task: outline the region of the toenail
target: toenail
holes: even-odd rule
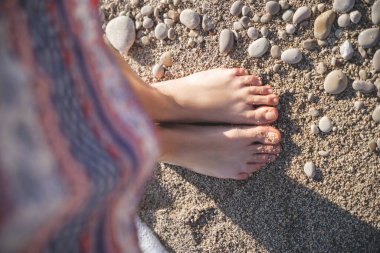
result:
[[[276,114],[272,111],[268,112],[265,114],[265,119],[268,120],[274,120],[276,118]]]
[[[278,139],[278,138],[277,134],[273,132],[269,132],[268,134],[267,132],[267,141],[269,141],[271,143],[276,143]]]
[[[274,104],[278,104],[279,102],[279,98],[274,98],[273,101]]]
[[[273,89],[269,88],[271,89],[268,89],[269,94],[270,93],[273,93]]]

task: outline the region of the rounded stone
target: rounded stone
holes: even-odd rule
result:
[[[280,58],[281,56],[281,50],[279,46],[277,45],[275,45],[271,47],[271,56],[276,59]]]
[[[298,8],[294,14],[293,17],[293,22],[294,24],[298,24],[307,19],[310,18],[311,14],[311,11],[310,7],[305,6],[301,6],[303,7]]]
[[[242,15],[244,16],[248,16],[250,14],[251,10],[248,6],[243,6],[242,11]]]
[[[294,12],[293,10],[287,10],[283,13],[282,17],[283,21],[287,22],[291,22],[292,18],[293,18]]]
[[[323,157],[327,157],[329,155],[329,151],[328,151],[320,150],[322,151],[318,151],[318,154]]]
[[[251,44],[248,49],[248,52],[251,57],[253,57],[258,58],[263,56],[268,50],[270,45],[269,41],[265,38],[261,38],[251,43]]]
[[[314,178],[316,173],[316,169],[314,163],[310,161],[308,162],[306,162],[304,166],[304,173],[305,173],[307,177],[312,178]]]
[[[168,34],[168,29],[167,25],[163,23],[158,23],[156,27],[154,33],[156,38],[160,40],[163,40],[167,38]]]
[[[272,15],[275,15],[280,11],[281,7],[278,2],[274,1],[268,1],[266,4],[265,8],[268,13]]]
[[[313,39],[307,39],[301,42],[302,46],[302,47],[309,51],[313,50],[317,45],[317,41]]]
[[[168,31],[168,37],[170,40],[174,40],[176,36],[176,32],[174,28],[170,28]]]
[[[141,15],[144,16],[149,16],[153,14],[154,9],[153,7],[149,5],[146,5],[142,7],[141,10]]]
[[[323,62],[319,62],[317,66],[316,70],[318,74],[322,74],[326,73],[327,69],[327,67],[325,63]]]
[[[296,26],[293,24],[287,24],[285,28],[285,30],[287,33],[291,35],[295,33],[296,29]]]
[[[310,127],[310,129],[311,133],[316,135],[317,134],[319,133],[319,129],[317,125],[316,124],[312,124]]]
[[[260,19],[260,22],[264,24],[267,23],[269,23],[272,19],[272,15],[271,15],[268,13],[264,14]]]
[[[219,36],[219,49],[220,53],[224,54],[228,54],[232,49],[234,45],[234,35],[229,29],[225,29],[223,30],[222,30]]]
[[[180,22],[188,28],[190,29],[194,29],[197,28],[200,23],[201,20],[199,14],[196,12],[190,9],[186,9],[182,11],[180,15]]]
[[[319,111],[315,108],[313,107],[309,109],[309,114],[313,117],[318,117],[319,115]]]
[[[152,69],[152,73],[154,78],[160,79],[164,76],[165,72],[165,71],[164,67],[160,64],[155,64]]]
[[[377,0],[373,5],[371,11],[371,21],[372,19],[373,24],[378,25],[380,24],[380,0]]]
[[[379,72],[380,70],[380,49],[378,49],[375,53],[373,57],[372,63],[374,70]]]
[[[237,22],[237,21],[233,23],[233,30],[237,31],[242,30],[244,29],[243,25],[239,22]]]
[[[358,10],[354,10],[356,11],[352,11],[350,14],[350,19],[352,23],[357,24],[359,23],[362,17],[361,11],[360,13]]]
[[[355,100],[354,105],[355,110],[359,110],[363,108],[364,104],[362,101],[356,101]]]
[[[267,37],[269,33],[269,31],[267,27],[263,26],[260,30],[260,31],[263,36],[263,37]]]
[[[244,28],[248,28],[250,21],[250,19],[246,16],[244,16],[240,18],[239,22]]]
[[[255,27],[251,27],[247,30],[247,34],[250,39],[255,40],[259,37],[259,33],[257,29]]]
[[[379,42],[380,38],[380,29],[378,28],[370,28],[361,32],[358,37],[358,44],[364,48],[369,48],[373,47]]]
[[[343,59],[347,60],[351,59],[354,53],[354,50],[351,42],[347,40],[340,46],[340,53]]]
[[[289,9],[290,5],[287,0],[279,0],[279,3],[281,7],[281,9],[285,10]]]
[[[333,4],[333,8],[336,12],[345,13],[349,11],[354,7],[355,1],[356,0],[334,0]]]
[[[291,64],[295,64],[299,63],[302,59],[303,58],[302,55],[301,51],[297,48],[292,48],[284,51],[281,55],[281,59],[286,63]]]
[[[370,151],[372,152],[376,152],[377,146],[377,144],[375,140],[372,140],[368,142],[368,146]]]
[[[332,130],[333,126],[332,121],[326,116],[322,117],[319,121],[319,124],[318,125],[320,130],[325,133],[329,133]]]
[[[331,10],[329,10],[319,15],[316,19],[314,23],[314,34],[315,38],[320,39],[318,40],[323,40],[327,38],[331,31],[332,25],[334,23],[336,16],[335,12],[334,12]]]
[[[339,94],[343,92],[347,87],[348,81],[347,76],[341,71],[343,70],[334,70],[328,74],[325,79],[324,84],[324,89],[327,93],[332,94]]]
[[[232,5],[230,9],[230,14],[234,16],[239,16],[241,14],[242,10],[242,9],[244,5],[242,1],[235,1]]]
[[[143,27],[147,29],[149,29],[153,27],[154,23],[152,19],[150,18],[144,18],[143,23]]]
[[[352,84],[353,89],[357,91],[359,91],[363,93],[369,93],[373,91],[375,87],[374,84],[368,81],[360,80],[355,80]]]
[[[203,30],[207,32],[213,29],[214,29],[215,25],[213,21],[209,15],[205,14],[203,17],[202,22],[202,26]]]
[[[372,114],[372,118],[376,123],[380,123],[380,106],[378,105],[375,109]]]
[[[339,16],[337,22],[339,27],[345,28],[349,26],[350,24],[350,15],[348,14],[343,14]]]
[[[171,52],[166,52],[162,54],[159,61],[159,64],[163,65],[167,67],[171,67],[173,65],[173,61],[172,54]]]
[[[115,47],[118,51],[123,52],[127,52],[133,44],[135,40],[136,36],[135,26],[133,20],[126,16],[120,16],[111,20],[107,25],[105,31],[106,36],[109,41],[113,47]]]

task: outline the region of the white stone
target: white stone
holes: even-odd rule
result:
[[[133,44],[135,40],[136,35],[135,26],[133,20],[126,16],[120,16],[111,20],[107,25],[105,31],[106,36],[110,43],[114,47],[121,52],[127,52]]]
[[[319,124],[318,125],[320,130],[325,133],[329,133],[332,130],[333,126],[332,121],[326,116],[322,117],[319,121]]]
[[[307,177],[312,178],[314,178],[316,173],[316,171],[314,170],[316,170],[315,166],[313,162],[309,161],[310,162],[305,163],[304,168],[304,173],[305,173]]]
[[[350,60],[352,58],[354,51],[352,44],[350,41],[346,40],[340,47],[340,53],[343,59],[348,60]]]
[[[302,55],[301,51],[297,48],[292,48],[284,51],[281,55],[281,59],[286,63],[291,64],[295,64],[299,63],[302,59],[303,58]]]
[[[248,52],[251,57],[253,57],[258,58],[263,56],[268,50],[270,45],[269,41],[265,38],[261,38],[251,43],[251,44],[248,49]]]

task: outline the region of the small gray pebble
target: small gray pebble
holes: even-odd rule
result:
[[[372,114],[372,118],[376,123],[380,123],[380,106],[378,105],[375,109]]]
[[[343,59],[348,60],[350,60],[352,57],[354,53],[354,50],[351,42],[347,40],[340,46],[340,53]]]
[[[255,27],[251,27],[247,30],[247,34],[250,39],[255,40],[259,37],[259,33],[257,29]]]
[[[339,27],[345,28],[349,26],[350,24],[350,15],[348,14],[343,14],[339,16],[337,22]]]
[[[280,58],[281,56],[281,50],[279,46],[275,45],[271,47],[271,56],[276,59]]]
[[[374,84],[368,81],[360,80],[355,80],[352,84],[353,89],[357,91],[359,91],[363,93],[369,93],[373,91],[375,87]]]
[[[377,144],[375,140],[372,140],[368,142],[368,146],[371,152],[376,152],[377,146]]]
[[[154,34],[157,39],[162,40],[166,39],[168,35],[168,29],[167,25],[163,23],[159,23],[159,25],[158,23],[155,29]]]
[[[364,48],[369,48],[373,47],[379,42],[380,38],[380,29],[378,28],[370,28],[363,31],[359,34],[358,41],[359,45],[363,47]]]
[[[281,67],[281,65],[276,63],[273,67],[273,71],[276,73],[278,73]]]
[[[309,114],[313,117],[318,117],[319,115],[319,111],[313,107],[309,109]]]
[[[141,10],[142,17],[143,16],[151,16],[149,15],[153,14],[154,8],[152,6],[148,5],[144,6],[143,6]]]
[[[309,161],[310,162],[306,162],[304,166],[304,173],[305,173],[307,177],[312,178],[314,178],[316,173],[316,171],[314,170],[316,170],[315,166],[313,162]]]
[[[287,10],[283,13],[282,17],[283,21],[287,22],[291,22],[294,14],[294,11],[292,10]]]
[[[332,130],[333,126],[332,121],[326,116],[322,117],[319,121],[319,124],[318,125],[320,130],[325,133],[329,133]]]
[[[278,2],[274,1],[268,1],[266,4],[265,8],[268,13],[272,15],[276,15],[280,10],[281,8]]]
[[[254,21],[252,22],[258,23],[259,22],[261,18],[260,15],[256,14],[255,14],[252,19]]]
[[[154,23],[152,19],[147,17],[145,19],[144,17],[143,23],[143,27],[147,29],[149,29],[153,27]]]
[[[272,16],[268,13],[264,14],[260,19],[260,22],[264,24],[267,23],[268,23],[272,20]]]
[[[244,5],[242,1],[235,1],[232,5],[230,9],[230,14],[234,16],[239,16],[241,14],[242,10],[242,9]]]
[[[251,10],[248,6],[243,6],[242,11],[242,15],[244,16],[248,16],[250,14]]]
[[[352,11],[350,14],[350,19],[352,23],[357,24],[359,23],[362,17],[361,11],[360,13],[358,10],[354,10],[356,11]]]
[[[160,79],[164,76],[165,72],[165,71],[164,67],[160,64],[155,64],[152,69],[152,73],[154,78]]]
[[[263,56],[268,50],[270,45],[269,41],[265,38],[261,38],[251,43],[251,44],[248,49],[248,52],[251,57],[253,57],[258,58]]]
[[[243,25],[239,22],[237,22],[237,21],[233,23],[233,28],[235,31],[239,31],[244,29]]]
[[[263,36],[263,37],[267,37],[269,33],[269,30],[264,26],[263,26],[260,31]]]
[[[295,25],[293,24],[287,24],[285,30],[287,33],[291,35],[295,33],[296,29]]]
[[[291,64],[295,64],[299,63],[302,59],[303,57],[301,51],[297,48],[292,48],[284,51],[281,55],[281,59],[286,63]]]
[[[326,7],[327,6],[323,3],[321,3],[317,5],[317,7],[318,11],[322,13],[323,11],[324,13],[324,11]]]
[[[373,57],[372,63],[373,65],[374,70],[378,72],[380,71],[380,49],[378,49],[375,53]]]
[[[327,67],[325,63],[323,62],[319,62],[317,66],[317,69],[316,70],[318,74],[322,74],[326,73],[327,69]]]
[[[213,29],[214,29],[215,25],[213,21],[209,15],[205,14],[203,17],[202,22],[202,27],[205,32],[207,32]]]
[[[243,16],[239,21],[241,25],[245,28],[248,28],[250,21],[250,20],[247,16]]]
[[[321,150],[322,151],[318,151],[318,154],[323,157],[327,157],[329,155],[329,151],[325,151]]]
[[[279,0],[279,3],[281,7],[281,9],[285,10],[289,9],[290,6],[287,0]]]
[[[306,6],[302,6],[297,9],[293,16],[293,24],[298,24],[307,19],[310,18],[311,14],[311,10],[310,7]]]
[[[221,31],[219,38],[219,49],[220,53],[224,54],[228,54],[232,49],[234,45],[234,35],[230,30],[226,29],[225,29]]]
[[[126,16],[119,16],[109,21],[106,27],[105,32],[107,38],[113,47],[114,47],[121,52],[127,52],[133,44],[136,38],[136,34],[135,25],[132,19]]]
[[[312,39],[307,39],[301,42],[302,46],[302,47],[309,51],[313,50],[317,45],[317,44],[316,40]]]
[[[371,17],[373,24],[378,25],[380,24],[380,0],[377,0],[373,5],[371,11]]]
[[[188,28],[190,29],[194,29],[197,28],[200,23],[200,17],[198,13],[190,9],[184,9],[180,14],[180,22]]]
[[[347,87],[348,81],[347,77],[343,72],[342,70],[334,70],[328,74],[325,79],[324,84],[324,88],[327,93],[332,94],[338,94],[344,91]]]
[[[355,3],[355,0],[334,0],[333,5],[333,9],[338,12],[343,13],[345,13],[351,10],[353,7]]]
[[[362,68],[359,72],[359,76],[360,80],[367,80],[367,75],[368,77],[367,72],[367,71],[363,69]]]
[[[319,129],[317,125],[316,124],[312,124],[310,127],[311,133],[316,135],[317,134],[319,133]]]
[[[355,100],[354,105],[355,110],[359,110],[363,108],[364,104],[362,101],[356,101]]]
[[[173,61],[172,54],[171,52],[166,52],[162,54],[159,61],[159,64],[163,65],[167,67],[171,67],[173,65]]]
[[[168,31],[168,37],[170,40],[174,40],[176,36],[176,32],[174,28],[170,28]]]

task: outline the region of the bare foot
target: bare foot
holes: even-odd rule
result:
[[[156,88],[162,93],[173,99],[180,107],[179,113],[172,113],[170,118],[163,119],[161,115],[152,115],[156,121],[195,122],[204,122],[227,123],[260,125],[272,123],[278,118],[278,113],[277,109],[273,107],[279,103],[279,97],[274,94],[270,86],[262,86],[261,80],[257,77],[252,75],[248,75],[247,70],[240,68],[234,68],[232,69],[217,69],[201,72],[182,78],[154,84],[152,86]]]
[[[219,178],[229,178],[241,180],[249,177],[253,172],[257,171],[269,163],[275,160],[281,149],[279,143],[281,136],[278,130],[269,126],[238,127],[212,126],[176,125],[170,126],[159,126],[159,133],[163,146],[163,153],[159,160],[165,162],[188,168],[198,173]]]

